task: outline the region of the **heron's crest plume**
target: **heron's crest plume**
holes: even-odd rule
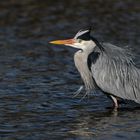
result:
[[[90,36],[91,30],[91,28],[84,30],[80,30],[75,36],[74,38],[76,39],[89,40],[91,39],[91,34]]]

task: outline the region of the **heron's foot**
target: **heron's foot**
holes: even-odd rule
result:
[[[84,86],[83,85],[81,86],[80,87],[75,93],[74,91],[74,96],[72,97],[74,97],[78,96],[81,92],[83,90]]]

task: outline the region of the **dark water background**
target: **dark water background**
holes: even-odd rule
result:
[[[127,45],[136,55],[135,61],[139,67],[140,63],[140,41],[139,37],[140,17],[140,0],[85,0],[32,0],[1,0],[0,3],[0,140],[60,140],[64,139],[69,140],[102,140],[106,139],[117,140],[140,140],[140,110],[125,106],[117,112],[107,108],[113,105],[103,94],[98,93],[87,98],[81,101],[80,100],[84,93],[75,98],[72,97],[74,92],[78,89],[81,84],[80,77],[73,63],[73,54],[75,50],[68,47],[51,45],[48,42],[55,39],[63,39],[73,37],[78,30],[93,24],[94,30],[93,35],[98,38],[98,40],[112,43],[122,47]]]

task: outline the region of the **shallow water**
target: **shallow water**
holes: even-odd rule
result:
[[[6,0],[0,2],[0,140],[49,140],[53,139],[82,140],[94,139],[99,140],[109,139],[114,140],[130,139],[140,140],[140,109],[129,105],[124,105],[118,112],[111,110],[112,102],[101,93],[92,94],[88,97],[82,100],[80,100],[84,93],[83,91],[79,96],[73,98],[74,92],[78,89],[81,84],[80,76],[75,67],[73,61],[73,53],[77,51],[68,47],[51,45],[48,42],[55,39],[63,39],[71,37],[80,29],[93,24],[94,31],[92,33],[98,40],[112,43],[121,46],[128,46],[136,55],[135,61],[138,66],[140,66],[139,56],[140,52],[139,45],[140,45],[139,38],[139,1],[135,0],[128,0],[124,1],[118,0],[107,0],[106,3],[102,0],[53,1],[49,0],[44,1],[34,0],[26,0],[22,1],[16,0]]]

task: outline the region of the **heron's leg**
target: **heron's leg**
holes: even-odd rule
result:
[[[80,86],[80,88],[75,92],[73,97],[77,97],[75,96],[79,95],[79,93],[83,90],[84,86],[82,86],[84,85]]]
[[[110,95],[110,96],[112,99],[114,103],[115,108],[116,108],[120,107],[118,106],[118,102],[116,98],[114,96]]]

